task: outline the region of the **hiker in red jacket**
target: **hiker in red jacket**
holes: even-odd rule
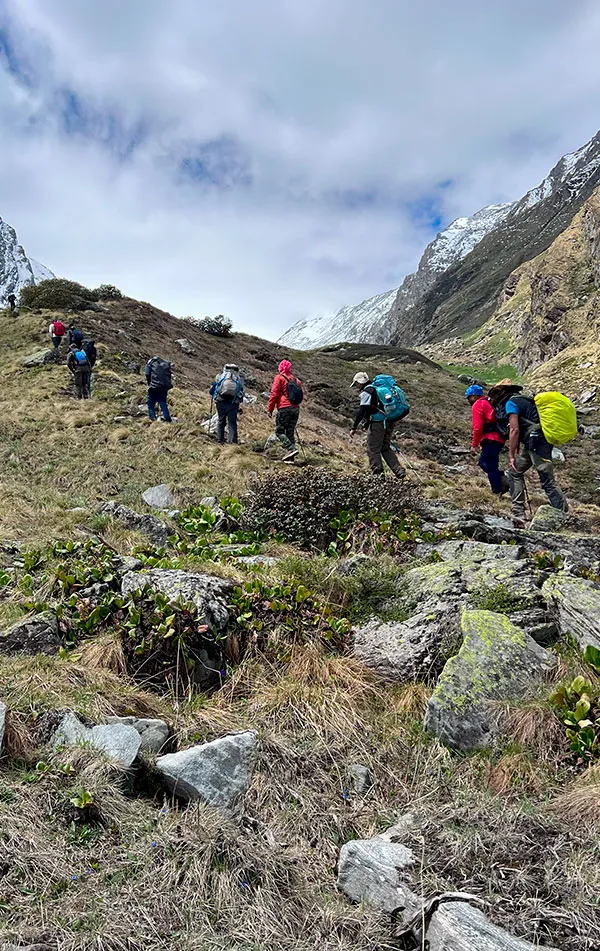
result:
[[[472,408],[472,439],[471,452],[474,456],[480,448],[478,464],[487,475],[493,493],[499,495],[503,494],[509,490],[509,483],[507,477],[499,468],[499,457],[506,440],[499,431],[496,421],[495,410],[489,399],[484,396],[484,390],[480,385],[474,384],[467,388],[465,395]]]
[[[289,452],[284,459],[291,460],[298,452],[295,445],[295,432],[299,417],[299,408],[303,398],[302,382],[291,373],[292,368],[290,360],[285,359],[280,362],[277,374],[274,379],[268,404],[268,415],[272,419],[273,411],[277,409],[275,432],[276,437]]]

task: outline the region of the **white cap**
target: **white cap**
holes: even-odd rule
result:
[[[369,378],[368,374],[363,371],[355,373],[353,380],[351,384],[351,388],[357,386],[363,386],[369,382]]]

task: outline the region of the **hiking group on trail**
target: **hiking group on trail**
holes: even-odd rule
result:
[[[529,397],[522,394],[523,387],[505,379],[490,388],[486,398],[481,386],[475,384],[467,388],[466,396],[472,407],[473,430],[472,451],[481,446],[479,465],[487,473],[493,493],[500,494],[510,490],[513,524],[520,529],[526,526],[525,504],[526,500],[525,473],[533,467],[537,471],[541,485],[552,508],[568,513],[567,499],[556,483],[553,460],[555,448],[572,440],[578,433],[576,411],[572,402],[560,392],[548,392]],[[509,445],[509,467],[507,476],[500,471],[499,462],[500,453],[507,440]]]

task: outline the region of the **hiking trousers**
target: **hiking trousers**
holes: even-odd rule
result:
[[[91,371],[86,369],[79,370],[75,370],[74,375],[75,388],[78,399],[88,399],[90,395],[90,383]]]
[[[276,418],[275,435],[284,447],[290,451],[295,449],[295,432],[299,417],[299,406],[294,407],[285,407],[278,410]]]
[[[166,422],[171,422],[171,418],[167,402],[167,389],[163,387],[149,387],[148,391],[147,402],[149,417],[152,421],[156,420],[156,405],[158,404],[161,410],[163,418]]]
[[[486,473],[493,493],[500,495],[505,487],[503,476],[499,466],[499,458],[504,444],[496,440],[483,439],[480,446],[480,454],[478,462],[479,467]]]
[[[538,474],[541,486],[545,493],[551,506],[562,511],[568,511],[568,506],[565,496],[556,484],[553,465],[551,459],[544,458],[538,453],[533,450],[522,446],[515,462],[517,472],[510,468],[508,474],[512,506],[513,518],[525,519],[525,474],[531,467],[535,468]]]
[[[225,426],[228,425],[228,442],[235,444],[238,442],[238,436],[237,421],[239,409],[239,402],[236,400],[229,402],[222,400],[216,400],[216,408],[218,415],[218,425],[217,434],[218,442],[222,444],[225,442]]]
[[[395,422],[371,421],[368,433],[367,446],[368,459],[372,472],[377,475],[384,475],[383,461],[387,464],[396,477],[401,479],[406,476],[405,469],[401,466],[395,453],[391,447],[391,440],[393,435]]]

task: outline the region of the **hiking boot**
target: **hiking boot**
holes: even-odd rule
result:
[[[515,529],[524,530],[526,527],[526,521],[524,517],[513,516],[512,519],[513,526]]]
[[[298,455],[299,450],[297,449],[293,449],[287,454],[283,457],[283,462],[292,462],[296,455]]]

